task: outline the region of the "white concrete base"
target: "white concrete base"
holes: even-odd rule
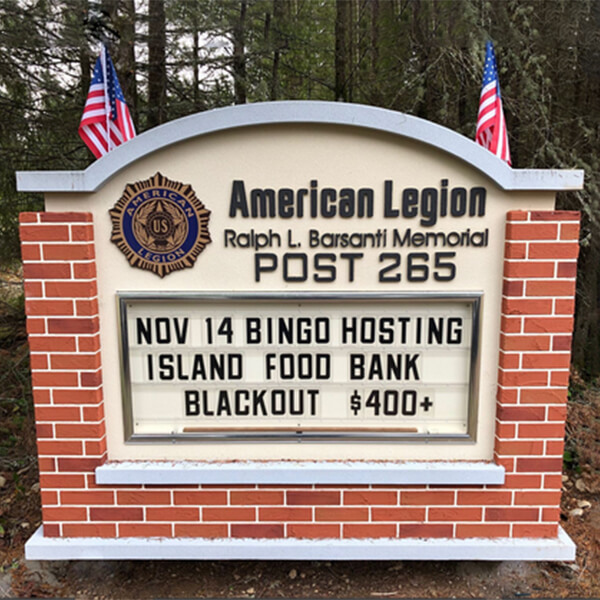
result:
[[[272,560],[274,556],[279,560],[474,560],[501,561],[505,560],[536,561],[540,560],[571,561],[575,558],[575,545],[561,527],[556,539],[514,539],[510,538],[488,539],[481,538],[465,539],[351,539],[347,540],[247,539],[161,538],[44,538],[41,526],[26,544],[26,558],[30,560],[138,560],[176,559],[181,560]]]

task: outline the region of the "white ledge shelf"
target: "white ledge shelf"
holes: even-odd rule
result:
[[[505,468],[490,462],[364,462],[360,461],[342,462],[294,462],[290,461],[272,462],[203,462],[181,461],[176,462],[154,461],[126,461],[122,462],[109,462],[96,469],[96,484],[146,484],[150,485],[181,484],[330,484],[334,485],[355,484],[395,484],[470,485],[499,485],[505,482]]]

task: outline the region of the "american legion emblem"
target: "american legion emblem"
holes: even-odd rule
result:
[[[152,178],[127,185],[120,199],[109,212],[113,224],[111,239],[125,255],[132,266],[149,270],[162,277],[174,271],[192,267],[197,257],[207,244],[211,242],[208,226],[210,212],[197,197],[190,185],[170,180],[160,173],[156,173]]]

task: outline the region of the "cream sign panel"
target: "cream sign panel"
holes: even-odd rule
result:
[[[110,178],[88,204],[95,217],[97,253],[103,371],[123,375],[104,379],[110,459],[292,459],[296,460],[407,459],[492,459],[506,212],[515,209],[547,210],[553,208],[553,192],[507,192],[466,162],[429,145],[395,135],[354,127],[291,124],[235,128],[183,141],[140,158]],[[73,210],[73,200],[85,202],[91,195],[48,196],[50,210]]]
[[[477,352],[478,298],[413,299],[365,297],[361,299],[351,296],[323,299],[262,297],[244,300],[207,298],[158,300],[123,298],[121,305],[126,336],[124,350],[127,363],[129,432],[132,439],[150,439],[154,436],[178,438],[260,438],[275,435],[286,440],[301,435],[305,439],[467,439],[473,432],[469,430],[469,416],[475,408],[474,369]]]

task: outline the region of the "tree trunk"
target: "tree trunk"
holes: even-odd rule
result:
[[[135,0],[124,0],[124,4],[125,16],[121,30],[121,49],[122,61],[121,84],[124,96],[130,109],[131,115],[135,125],[138,126],[138,98],[136,76],[135,45],[135,29],[136,21]]]
[[[235,104],[245,104],[247,99],[246,63],[245,44],[246,12],[247,14],[247,0],[240,0],[240,6],[239,19],[236,20],[233,30],[233,67],[234,89],[234,100]]]
[[[148,45],[149,55],[148,78],[148,100],[147,121],[148,127],[156,126],[166,121],[166,62],[165,49],[166,41],[164,4],[162,0],[149,0],[149,22]]]
[[[336,101],[349,101],[348,84],[350,67],[349,62],[349,29],[350,25],[351,5],[350,0],[336,0],[335,42],[335,75],[334,96]]]

